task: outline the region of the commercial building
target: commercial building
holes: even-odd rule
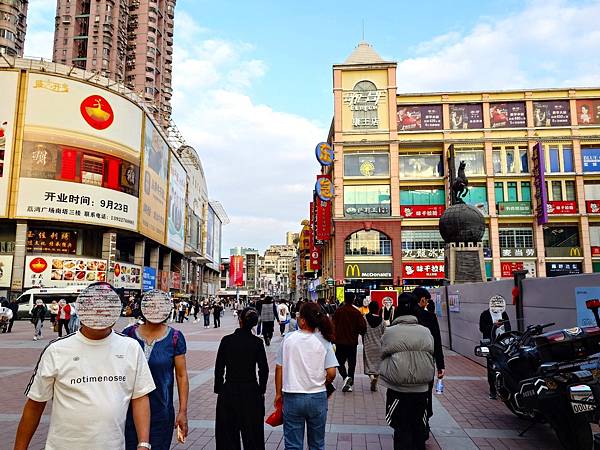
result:
[[[155,288],[197,296],[216,293],[219,282],[222,226],[229,221],[220,202],[210,200],[201,161],[192,147],[171,142],[135,94],[105,78],[98,78],[101,85],[88,82],[94,75],[61,65],[16,58],[8,64],[0,64],[0,84],[4,97],[0,110],[0,291],[16,293],[34,287],[59,287],[88,284],[97,281],[108,281],[125,290],[138,291]]]
[[[105,77],[123,83],[148,102],[148,107],[161,126],[167,126],[171,114],[173,37],[175,0],[57,0],[53,61],[69,65],[92,72],[96,72]]]
[[[398,92],[403,80],[397,78],[395,62],[384,61],[369,44],[362,42],[344,63],[333,65],[334,117],[328,141],[334,149],[335,160],[331,166],[323,166],[319,176],[332,180],[335,193],[331,212],[334,232],[317,247],[321,259],[316,271],[304,266],[306,276],[317,276],[323,286],[328,278],[336,284],[363,293],[375,289],[440,284],[444,278],[444,244],[438,230],[438,220],[449,203],[448,164],[464,162],[470,185],[464,201],[477,207],[484,214],[487,228],[483,243],[488,278],[510,278],[515,269],[528,269],[531,275],[544,277],[600,271],[600,88],[587,88],[425,93],[407,94]],[[334,295],[332,286],[324,295]]]
[[[28,0],[0,0],[0,54],[5,54],[11,56],[23,56],[26,29],[26,25],[28,4]]]

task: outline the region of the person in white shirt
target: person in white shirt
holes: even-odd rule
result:
[[[131,403],[138,440],[138,449],[149,448],[150,408],[148,395],[155,387],[143,350],[136,341],[113,331],[112,327],[120,315],[121,303],[117,294],[108,283],[96,283],[85,289],[77,299],[79,316],[82,326],[78,332],[54,340],[43,351],[25,393],[28,398],[16,434],[14,450],[26,450],[37,428],[47,402],[52,399],[52,410],[45,450],[85,450],[108,449],[121,450],[125,448],[124,429],[127,410]]]
[[[285,300],[281,300],[277,308],[278,319],[280,330],[281,337],[284,335],[286,326],[290,323],[290,312]]]
[[[308,445],[311,450],[320,450],[325,448],[325,429],[328,409],[326,384],[331,382],[335,377],[338,364],[332,344],[333,336],[333,324],[317,303],[306,303],[301,308],[298,322],[300,329],[295,332],[287,333],[277,355],[275,380],[276,386],[275,407],[283,399],[283,422],[285,445],[286,450],[300,450],[304,448],[304,432],[306,424]]]

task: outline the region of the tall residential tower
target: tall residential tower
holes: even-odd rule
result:
[[[12,56],[23,56],[24,43],[25,39],[28,2],[27,0],[0,0],[0,54],[6,54]]]
[[[53,61],[96,72],[101,75],[123,83],[136,92],[145,100],[157,119],[166,127],[171,113],[170,101],[172,94],[171,82],[172,72],[173,36],[175,0],[58,0],[57,5]]]

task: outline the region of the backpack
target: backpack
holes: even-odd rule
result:
[[[126,331],[126,335],[131,338],[135,338],[137,329],[140,328],[138,324],[135,325],[127,328]],[[180,332],[176,329],[172,329],[174,330],[172,341],[173,339],[173,348],[175,352],[176,348],[178,341]]]

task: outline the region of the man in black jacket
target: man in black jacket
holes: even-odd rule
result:
[[[441,335],[438,320],[436,314],[427,310],[428,302],[431,301],[431,295],[429,291],[421,286],[414,289],[413,294],[416,298],[418,302],[416,306],[416,314],[419,324],[428,328],[432,335],[434,340],[434,357],[437,369],[437,374],[438,378],[443,378],[445,373],[445,367]],[[429,384],[428,393],[427,415],[428,419],[433,416],[432,403],[432,393],[434,381]]]
[[[482,332],[483,339],[487,339],[491,341],[497,337],[501,333],[511,331],[511,327],[509,317],[505,311],[506,307],[503,297],[496,296],[491,298],[489,308],[483,311],[480,316],[479,327],[481,334]],[[495,384],[495,373],[491,366],[491,360],[487,357],[487,375],[490,392],[489,398],[495,401],[497,394]]]

